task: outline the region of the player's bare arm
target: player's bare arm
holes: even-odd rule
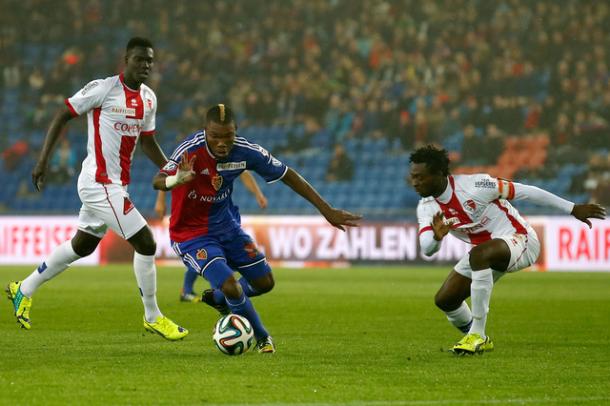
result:
[[[283,182],[314,205],[330,224],[339,229],[345,231],[344,226],[352,227],[359,226],[358,222],[362,219],[361,215],[354,214],[345,210],[337,209],[329,205],[309,183],[299,174],[291,168],[288,168],[286,173],[282,179]]]
[[[261,209],[265,209],[268,203],[267,199],[261,190],[256,180],[252,174],[248,171],[244,171],[240,176],[240,179],[245,186],[248,190],[255,198],[258,204]]]
[[[153,187],[158,190],[167,191],[191,181],[196,177],[193,168],[196,157],[194,156],[189,159],[186,151],[182,156],[175,175],[168,175],[162,172],[157,174],[153,179]]]
[[[150,135],[146,136],[140,136],[140,145],[142,150],[149,159],[156,164],[158,168],[162,168],[167,162],[167,159],[165,155],[158,144],[154,135]]]
[[[575,204],[572,210],[571,215],[577,219],[587,224],[592,229],[592,224],[589,218],[604,219],[606,216],[606,209],[598,204]]]
[[[433,217],[432,221],[431,226],[433,230],[434,236],[433,238],[437,241],[441,241],[449,232],[451,229],[451,225],[446,222],[443,212],[437,212]]]
[[[75,117],[67,107],[64,107],[57,112],[52,121],[44,141],[44,143],[37,162],[32,172],[32,181],[35,187],[39,192],[42,188],[45,180],[49,159],[63,129],[69,120]]]

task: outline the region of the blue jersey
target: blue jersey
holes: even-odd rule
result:
[[[218,159],[213,156],[206,143],[205,130],[190,135],[178,146],[161,172],[171,175],[175,174],[185,151],[189,160],[195,155],[194,167],[195,179],[189,183],[175,187],[172,191],[172,198],[170,224],[170,237],[172,241],[180,243],[202,236],[221,236],[240,228],[240,217],[238,209],[233,203],[231,198],[234,180],[245,170],[256,171],[268,184],[282,179],[289,168],[259,145],[250,143],[244,138],[236,136],[234,146],[226,159]]]

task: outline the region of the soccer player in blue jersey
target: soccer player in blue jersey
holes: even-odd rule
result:
[[[170,238],[174,249],[186,265],[207,279],[213,289],[205,292],[203,300],[221,312],[231,312],[246,317],[252,324],[257,341],[256,350],[261,353],[272,353],[276,350],[272,340],[249,298],[269,292],[274,286],[274,278],[264,255],[258,250],[251,237],[241,229],[239,209],[231,202],[233,182],[245,169],[256,172],[269,183],[282,181],[314,205],[330,224],[342,230],[347,226],[357,226],[361,216],[330,206],[307,181],[296,172],[268,153],[264,148],[236,135],[236,125],[232,110],[223,104],[219,104],[207,110],[205,130],[189,135],[172,155],[168,163],[153,179],[155,189],[172,191],[170,226]],[[238,271],[242,276],[238,281],[233,272]]]
[[[180,292],[179,299],[182,302],[197,303],[201,301],[201,295],[196,294],[194,290],[194,286],[199,273],[193,270],[192,267],[188,267],[184,273],[183,286]],[[246,188],[253,196],[261,209],[265,209],[268,203],[267,198],[261,190],[254,176],[248,171],[244,171],[239,177]],[[155,212],[162,220],[166,213],[166,191],[159,190],[157,200],[155,206]],[[210,291],[206,294],[210,297]]]

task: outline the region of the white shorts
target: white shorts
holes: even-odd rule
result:
[[[126,188],[120,185],[112,184],[103,184],[91,182],[83,185],[79,182],[78,193],[82,203],[79,215],[78,229],[82,231],[100,238],[104,236],[108,228],[112,229],[117,235],[127,240],[147,225],[146,221],[130,200]]]
[[[534,231],[532,229],[527,235],[521,234],[514,234],[496,237],[505,241],[510,249],[511,255],[508,266],[505,272],[493,270],[494,282],[507,273],[515,272],[527,268],[536,262],[540,253],[540,243]],[[457,263],[454,269],[458,273],[472,280],[472,271],[469,260],[470,254],[468,253]]]

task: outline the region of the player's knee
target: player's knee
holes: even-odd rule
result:
[[[74,244],[73,242],[72,247],[73,249],[76,254],[81,257],[85,257],[90,255],[94,252],[97,247],[97,245],[79,244],[80,243]]]
[[[484,245],[478,245],[473,248],[470,252],[469,260],[472,270],[488,268],[490,266],[492,258],[492,250]]]
[[[439,291],[435,296],[434,300],[437,307],[443,311],[449,311],[454,310],[456,306],[454,306],[454,300],[453,300],[445,294],[443,292]]]
[[[128,241],[134,248],[136,252],[142,255],[155,255],[157,246],[152,233],[149,227],[145,226],[132,237]]]
[[[221,286],[221,290],[225,296],[231,299],[237,299],[241,297],[243,293],[242,287],[238,281],[231,275]]]
[[[85,257],[90,255],[94,252],[97,247],[99,240],[95,241],[87,241],[78,238],[74,238],[71,242],[72,248],[77,255],[81,257]]]
[[[263,294],[269,292],[274,288],[275,284],[272,274],[268,274],[265,278],[261,280],[259,285],[255,287],[261,294]]]

